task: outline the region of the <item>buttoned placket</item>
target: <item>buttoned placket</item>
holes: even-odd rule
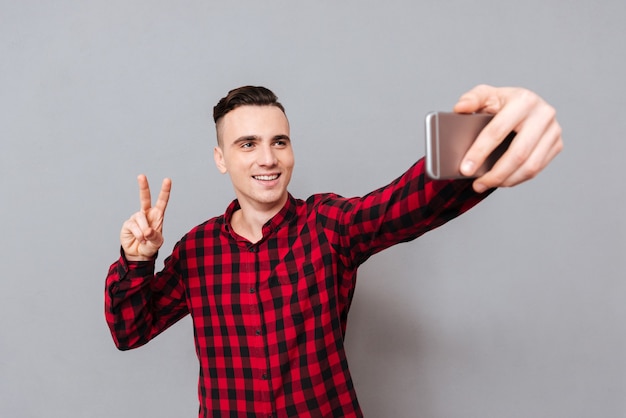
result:
[[[249,321],[246,328],[249,335],[248,339],[250,346],[251,365],[253,369],[254,386],[259,389],[255,396],[255,401],[259,401],[266,405],[267,416],[272,416],[271,411],[273,410],[270,378],[268,370],[268,364],[266,342],[263,333],[264,328],[263,323],[262,313],[259,306],[260,302],[258,295],[258,245],[249,245],[246,251],[242,251],[242,263],[241,268],[245,276],[245,280],[243,285],[247,287],[248,299],[247,305]]]

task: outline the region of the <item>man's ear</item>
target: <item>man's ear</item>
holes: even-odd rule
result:
[[[220,146],[216,146],[215,148],[214,146],[214,158],[217,169],[221,172],[219,173],[225,174],[227,171],[227,169],[224,158],[223,151]]]

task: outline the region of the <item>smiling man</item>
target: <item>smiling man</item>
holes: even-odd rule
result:
[[[370,256],[394,244],[409,241],[470,209],[497,187],[512,186],[536,176],[562,149],[561,129],[556,121],[554,109],[533,93],[525,89],[478,86],[461,97],[454,110],[460,112],[485,111],[496,115],[467,154],[462,168],[468,175],[514,129],[517,133],[513,144],[492,170],[476,180],[434,181],[425,176],[423,159],[418,161],[392,183],[362,197],[346,198],[331,193],[314,195],[305,200],[296,199],[287,190],[294,164],[289,124],[283,107],[272,92],[265,88],[248,86],[233,90],[214,107],[218,144],[213,153],[218,170],[229,174],[237,197],[222,214],[194,228],[177,243],[161,271],[155,274],[155,257],[163,242],[162,227],[172,181],[165,179],[154,207],[145,175],[138,178],[141,209],[123,224],[120,236],[122,249],[120,258],[111,266],[106,280],[105,315],[117,348],[125,350],[143,345],[187,314],[191,315],[200,370],[198,390],[200,404],[199,417],[362,417],[343,346],[348,313],[355,287],[357,270]]]
[[[260,239],[261,227],[284,206],[288,196],[287,190],[294,164],[294,157],[289,136],[289,124],[283,110],[277,106],[265,105],[263,106],[239,106],[217,119],[218,146],[214,150],[214,158],[219,171],[224,174],[229,173],[241,210],[234,213],[230,224],[236,232],[253,243]]]

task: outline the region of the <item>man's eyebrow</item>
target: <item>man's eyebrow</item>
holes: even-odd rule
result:
[[[238,138],[233,142],[233,146],[237,146],[240,144],[247,142],[259,142],[262,140],[259,136],[255,135],[245,135],[243,136]],[[280,140],[287,141],[291,141],[289,136],[285,134],[278,134],[280,135],[275,135],[272,139],[272,141],[276,141]]]
[[[253,135],[247,135],[237,138],[234,142],[234,144],[242,143],[243,142],[258,141],[261,139],[257,136]]]

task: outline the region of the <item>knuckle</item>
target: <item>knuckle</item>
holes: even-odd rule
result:
[[[525,150],[512,150],[510,154],[511,161],[512,161],[515,166],[521,166],[527,162],[528,156],[529,155],[528,151],[524,149]]]
[[[521,100],[530,104],[537,104],[539,101],[539,96],[535,93],[527,89],[521,88],[519,92],[519,96]]]
[[[486,84],[481,84],[476,84],[472,89],[465,93],[462,97],[470,97],[472,98],[479,97],[486,94],[490,88],[491,87]]]
[[[564,144],[562,140],[560,139],[556,142],[555,149],[556,153],[560,153],[563,149],[564,148]]]
[[[538,161],[534,161],[530,162],[526,165],[522,167],[521,172],[522,176],[526,179],[531,179],[537,176],[537,174],[541,171],[542,167],[541,163]]]
[[[562,144],[562,139],[561,139],[563,131],[561,126],[558,123],[557,126],[555,128],[555,134],[558,139],[558,142]]]
[[[498,144],[500,140],[509,134],[509,131],[503,126],[491,123],[484,128],[484,132],[491,138],[491,144],[494,146]]]
[[[557,112],[555,108],[552,106],[546,103],[545,104],[544,112],[549,119],[549,120],[554,121],[556,120],[556,116]]]
[[[509,177],[503,174],[498,174],[493,177],[493,183],[498,184],[503,184],[506,180]]]

